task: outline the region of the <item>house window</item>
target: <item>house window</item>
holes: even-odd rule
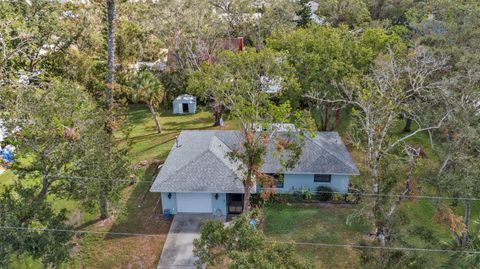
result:
[[[314,182],[323,183],[330,183],[331,181],[331,175],[325,175],[319,174],[315,174],[314,177]]]
[[[268,174],[273,177],[275,181],[276,188],[284,188],[284,175],[282,174]]]

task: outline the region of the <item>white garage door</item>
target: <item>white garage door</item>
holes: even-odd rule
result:
[[[211,193],[177,193],[176,195],[178,212],[189,213],[212,213],[212,198]]]

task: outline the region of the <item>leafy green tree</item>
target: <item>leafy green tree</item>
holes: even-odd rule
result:
[[[438,88],[426,89],[422,88],[410,91],[406,91],[404,87],[405,82],[402,78],[403,68],[398,58],[402,59],[402,55],[397,56],[392,52],[378,56],[371,74],[340,84],[338,89],[342,92],[343,98],[336,100],[323,99],[322,102],[346,102],[352,106],[352,115],[356,120],[356,125],[361,131],[361,138],[364,142],[366,155],[366,161],[369,171],[369,178],[365,183],[377,194],[383,194],[376,197],[372,205],[372,214],[375,224],[377,237],[383,246],[387,243],[395,211],[398,205],[411,190],[410,180],[417,164],[417,160],[421,152],[419,148],[406,145],[404,151],[407,156],[409,170],[403,182],[397,178],[392,181],[391,176],[385,173],[390,163],[399,155],[398,148],[409,138],[420,132],[438,129],[447,121],[448,113],[440,113],[433,117],[424,117],[425,114],[415,115],[415,122],[420,126],[409,135],[397,136],[391,131],[400,113],[408,109],[412,105],[411,98],[414,94],[423,97],[415,99],[421,104],[428,103],[433,106],[445,106],[442,91]],[[392,201],[386,201],[384,194],[390,194],[401,181],[404,187],[399,199]],[[397,154],[391,154],[397,149]]]
[[[128,163],[121,154],[116,141],[108,133],[103,126],[110,123],[95,101],[79,86],[65,81],[54,81],[49,83],[43,83],[38,86],[20,86],[13,88],[8,88],[1,93],[5,108],[2,112],[2,116],[10,130],[18,129],[17,135],[11,137],[11,141],[16,147],[16,161],[12,167],[13,171],[18,174],[20,182],[35,187],[36,193],[29,198],[32,204],[41,203],[51,197],[57,197],[74,198],[81,201],[87,201],[103,211],[103,198],[116,198],[123,185],[111,179],[120,178],[126,178],[128,174]],[[91,177],[98,177],[103,180],[92,179],[81,182],[76,182],[75,178],[80,176]],[[106,191],[98,195],[99,190]],[[89,193],[98,193],[95,197]],[[97,188],[101,183],[102,188]]]
[[[50,1],[40,0],[38,1],[2,1],[0,4],[0,81],[6,82],[15,81],[22,75],[29,80],[34,80],[39,72],[51,71],[51,65],[55,58],[63,56],[65,52],[81,35],[83,31],[83,22],[81,18],[65,15],[68,8],[66,5]]]
[[[260,232],[252,228],[247,222],[245,215],[234,219],[230,225],[226,226],[221,222],[215,221],[211,221],[204,223],[201,229],[200,239],[194,239],[194,253],[199,259],[197,266],[200,267],[204,264],[211,265],[224,265],[225,260],[229,260],[229,268],[313,268],[311,265],[305,264],[297,260],[294,255],[292,246],[273,243],[268,241],[266,237]]]
[[[308,0],[299,0],[300,8],[296,13],[296,14],[299,18],[297,21],[297,25],[301,27],[305,27],[309,25],[312,21],[311,16],[312,16],[312,12],[311,8],[309,4],[310,1]]]
[[[149,71],[144,70],[139,73],[134,80],[132,87],[132,93],[131,93],[133,101],[141,101],[146,103],[150,111],[155,122],[158,134],[162,132],[161,126],[156,113],[155,108],[160,106],[163,100],[164,94],[164,88],[159,78],[156,77],[156,75]]]
[[[318,1],[319,6],[316,12],[318,15],[324,18],[333,26],[338,26],[342,24],[345,24],[351,27],[359,26],[365,23],[370,21],[370,15],[367,4],[362,0],[327,0],[325,1]]]
[[[220,14],[220,19],[226,26],[227,31],[224,36],[244,37],[248,45],[255,47],[258,50],[262,49],[266,38],[276,30],[285,31],[292,29],[296,26],[295,21],[296,12],[300,7],[298,3],[294,1],[282,0],[269,0],[258,2],[247,0],[214,0],[210,2],[214,9],[215,13]]]
[[[375,58],[379,53],[386,52],[388,48],[399,50],[404,46],[399,36],[381,29],[367,28],[363,34],[348,31],[345,27],[338,28],[319,26],[311,26],[311,27],[273,36],[268,41],[268,46],[286,53],[288,61],[295,69],[301,87],[299,92],[287,91],[284,96],[291,102],[294,107],[298,107],[303,101],[303,95],[308,94],[320,98],[327,98],[334,99],[338,97],[338,91],[335,85],[344,79],[369,72],[371,66]],[[313,116],[317,121],[319,130],[325,131],[335,129],[340,122],[341,105],[333,103],[323,103],[312,100],[307,100]]]
[[[229,110],[231,115],[240,122],[242,135],[241,146],[238,150],[233,151],[230,157],[242,164],[240,169],[243,174],[242,182],[244,186],[244,211],[248,212],[250,205],[250,196],[256,180],[266,179],[260,171],[269,144],[276,140],[275,129],[268,126],[273,123],[286,123],[291,122],[301,125],[301,120],[307,121],[301,112],[293,112],[288,103],[278,104],[272,99],[276,95],[282,95],[284,91],[288,91],[299,87],[293,74],[292,69],[280,54],[268,49],[264,49],[258,52],[253,49],[248,49],[241,53],[226,51],[217,57],[215,65],[205,65],[191,78],[190,87],[194,88],[211,87],[203,90],[210,93],[215,102],[223,105]],[[289,159],[293,162],[286,161],[291,167],[302,151],[288,137],[280,147],[293,153]],[[268,93],[272,86],[280,90],[276,93]],[[208,83],[202,83],[201,78]],[[210,81],[214,85],[209,85]]]
[[[214,126],[221,126],[222,117],[227,105],[227,101],[223,99],[223,94],[231,85],[226,68],[221,66],[204,63],[198,71],[192,73],[187,82],[187,92],[197,96],[205,103],[210,103],[215,119]]]
[[[64,209],[59,212],[53,208],[51,202],[44,200],[32,203],[32,197],[35,197],[38,193],[36,186],[25,186],[17,183],[6,188],[0,195],[0,238],[0,267],[9,269],[11,264],[18,256],[27,255],[40,260],[46,268],[51,267],[57,267],[63,262],[69,258],[70,251],[72,247],[71,238],[74,234],[49,230],[41,230],[42,228],[51,229],[68,230],[74,228],[66,223],[67,219],[67,215]],[[28,230],[36,228],[40,230]]]
[[[406,24],[407,22],[406,14],[410,8],[416,5],[423,5],[427,2],[420,2],[409,0],[363,0],[367,5],[373,20],[388,20],[397,25]]]

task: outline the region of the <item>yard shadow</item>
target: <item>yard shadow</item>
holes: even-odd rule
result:
[[[142,181],[130,187],[132,189],[130,195],[125,202],[123,210],[125,212],[119,216],[111,227],[109,231],[114,232],[133,233],[167,235],[171,221],[163,219],[160,197],[160,193],[154,193],[150,192],[151,181],[153,181],[156,174],[156,170],[161,161],[155,161],[157,162],[152,162],[146,167]],[[104,238],[107,240],[116,239],[122,236],[114,235],[109,235]]]

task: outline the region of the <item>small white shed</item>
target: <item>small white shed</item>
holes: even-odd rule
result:
[[[196,97],[191,95],[185,94],[178,96],[173,102],[173,114],[192,114],[196,112],[196,107],[197,103],[196,101]]]

